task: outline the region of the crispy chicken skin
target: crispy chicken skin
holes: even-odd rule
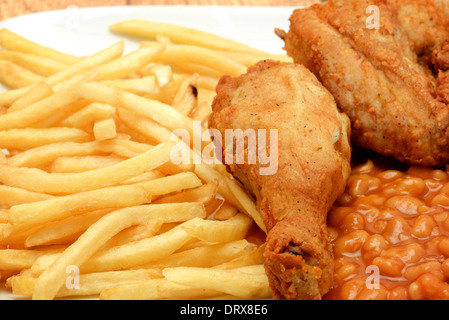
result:
[[[275,31],[285,42],[285,49],[295,62],[303,64],[316,75],[323,84],[334,96],[338,106],[351,120],[353,141],[361,146],[410,164],[429,166],[442,166],[449,161],[449,1],[443,0],[329,0],[326,4],[295,10],[290,19],[290,29],[287,33],[281,30]],[[379,7],[378,28],[372,26],[373,13],[368,7],[373,5]]]
[[[266,249],[264,254],[266,271],[275,299],[320,299],[329,289],[333,281],[333,259],[332,248],[328,238],[326,222],[327,214],[337,197],[344,191],[350,172],[351,147],[349,143],[350,123],[346,115],[339,112],[332,96],[319,82],[313,74],[301,65],[271,61],[262,61],[248,69],[248,73],[234,78],[225,75],[216,87],[217,94],[213,104],[213,113],[209,121],[209,127],[220,131],[223,141],[216,141],[217,147],[223,147],[223,158],[226,157],[225,129],[257,130],[265,129],[268,137],[270,128],[278,130],[278,167],[275,173],[267,175],[260,174],[260,168],[266,166],[260,162],[252,164],[247,161],[241,164],[227,163],[230,170],[236,178],[240,180],[255,199],[268,231]],[[269,141],[270,136],[267,140],[267,154],[274,152]],[[245,154],[249,152],[246,143]]]

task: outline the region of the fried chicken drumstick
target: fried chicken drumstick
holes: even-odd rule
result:
[[[350,172],[351,149],[349,144],[350,124],[348,117],[338,111],[332,95],[323,87],[312,73],[300,65],[270,61],[262,61],[249,69],[247,74],[234,78],[226,76],[221,79],[217,87],[217,95],[213,103],[213,113],[209,121],[209,127],[219,131],[224,140],[226,130],[256,130],[265,130],[276,129],[278,133],[277,147],[278,157],[277,171],[272,174],[261,174],[260,168],[266,166],[258,161],[252,164],[247,161],[241,164],[227,163],[230,170],[256,199],[258,208],[263,218],[268,231],[265,258],[265,267],[275,299],[319,299],[327,292],[333,281],[333,255],[327,232],[326,219],[329,210],[338,196],[344,191]],[[223,147],[223,157],[227,159],[226,154],[228,141],[218,141],[217,147]],[[252,145],[246,142],[244,153],[248,154]],[[267,153],[275,152],[270,143]],[[236,154],[231,154],[231,158],[236,158]],[[258,145],[259,150],[264,146]]]
[[[290,29],[287,33],[281,30],[275,31],[285,42],[285,49],[295,62],[303,64],[316,75],[323,84],[334,96],[338,106],[351,120],[353,141],[361,146],[410,164],[440,167],[449,162],[449,2],[444,0],[330,0],[324,5],[317,4],[308,8],[295,10],[290,19]],[[377,16],[375,11],[370,11],[373,6],[378,9]]]

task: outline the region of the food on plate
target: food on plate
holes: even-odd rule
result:
[[[277,30],[277,34],[285,41],[285,49],[295,62],[303,64],[314,73],[327,89],[333,94],[340,109],[348,115],[352,124],[352,138],[359,145],[410,164],[426,166],[443,166],[449,161],[449,120],[448,71],[449,9],[447,2],[438,0],[362,0],[331,0],[322,5],[317,4],[305,9],[296,9],[290,19],[290,28],[288,32]]]
[[[165,24],[165,29],[153,29],[155,40],[143,39],[138,49],[124,54],[125,45],[123,40],[89,56],[78,57],[45,47],[8,30],[0,30],[0,63],[9,67],[10,78],[0,80],[9,90],[0,93],[0,279],[13,294],[42,299],[95,295],[103,299],[140,299],[271,298],[272,294],[263,265],[265,225],[253,199],[220,163],[176,163],[171,160],[174,147],[182,143],[173,131],[181,129],[189,133],[207,137],[207,124],[216,85],[222,75],[244,72],[249,64],[272,55],[213,35],[207,36],[208,41],[200,43],[175,36],[186,32],[183,27]],[[195,143],[183,144],[193,155],[214,144],[206,139],[195,149]],[[139,22],[132,32],[148,31],[149,22]],[[210,48],[212,42],[218,47]]]
[[[405,166],[385,158],[375,156],[370,160],[364,161],[359,165],[354,167],[345,192],[338,200],[328,216],[329,230],[334,247],[335,263],[334,286],[325,299],[336,299],[427,300],[431,299],[442,300],[449,300],[449,285],[447,281],[449,274],[449,217],[447,209],[449,197],[449,176],[447,171],[415,166]]]
[[[213,103],[213,113],[209,121],[209,127],[220,131],[222,139],[215,142],[218,148],[223,148],[223,158],[233,175],[239,179],[257,200],[257,207],[263,217],[268,233],[264,258],[265,269],[275,298],[300,299],[319,299],[330,289],[333,279],[333,255],[327,232],[326,217],[335,200],[344,190],[350,174],[351,147],[349,143],[350,127],[349,119],[338,111],[333,97],[304,66],[267,60],[250,67],[246,74],[236,77],[224,76],[217,85],[217,95]],[[259,156],[255,162],[251,162],[249,154],[263,149],[263,154],[272,156],[276,152],[277,168],[272,172],[261,172],[268,165]],[[236,141],[225,139],[228,130],[239,130],[243,132],[257,132],[257,147],[250,137],[236,136]],[[260,139],[262,130],[266,136],[265,140]],[[245,146],[237,152],[239,143]],[[276,135],[270,130],[276,130]]]

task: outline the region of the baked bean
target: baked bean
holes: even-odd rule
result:
[[[399,287],[394,287],[394,288],[390,290],[388,298],[390,300],[407,300],[408,298],[407,287],[403,286],[397,286]]]
[[[363,246],[362,247],[362,252],[361,252],[363,260],[368,264],[371,264],[373,259],[377,257],[382,253],[384,249],[388,248],[388,244],[383,236],[378,234],[374,234],[367,237]]]
[[[386,170],[369,161],[363,165],[354,168],[345,193],[338,199],[329,214],[328,220],[335,258],[335,285],[328,294],[329,299],[449,299],[449,264],[449,173],[440,170],[411,166],[406,171]],[[378,274],[368,272],[370,266],[378,270]],[[379,285],[377,290],[369,285],[377,281]]]
[[[342,283],[344,279],[352,274],[354,274],[358,268],[358,265],[357,265],[353,263],[349,263],[347,264],[342,265],[338,268],[335,268],[334,276],[334,280],[338,283]]]
[[[398,191],[402,193],[414,195],[416,196],[421,194],[426,191],[427,187],[423,179],[416,177],[412,177],[401,180],[400,182],[399,182],[397,187]]]
[[[416,243],[410,243],[410,244],[394,247],[392,247],[385,249],[381,252],[382,257],[386,257],[390,258],[395,257],[399,258],[402,261],[407,264],[413,264],[419,262],[426,254],[424,247],[420,244]]]
[[[437,261],[428,261],[430,262],[425,262],[418,265],[412,266],[407,268],[404,273],[403,275],[406,279],[410,281],[414,281],[423,274],[430,273],[434,272],[437,273],[442,270],[441,267],[441,263]]]
[[[397,258],[377,257],[375,258],[374,258],[372,263],[378,267],[379,267],[380,273],[387,276],[392,277],[401,277],[405,264],[404,262]]]
[[[435,220],[430,216],[428,215],[420,215],[415,221],[412,228],[412,233],[415,237],[419,238],[423,238],[428,237],[430,236],[436,224]]]
[[[358,213],[356,212],[352,212],[348,214],[347,214],[343,220],[341,226],[342,229],[348,232],[354,231],[356,230],[360,230],[364,229],[364,220],[362,216]]]
[[[438,194],[432,198],[431,203],[432,206],[436,206],[449,207],[449,195],[448,195],[445,193],[440,193]]]
[[[360,292],[366,285],[366,279],[362,277],[356,277],[358,278],[351,279],[344,283],[341,287],[340,291],[340,295],[341,299],[346,300],[355,300]]]
[[[403,176],[404,175],[402,172],[395,170],[384,170],[386,171],[381,171],[381,172],[377,174],[377,177],[385,181],[390,181],[395,180]]]
[[[443,238],[438,244],[438,248],[439,250],[446,258],[449,257],[449,238]]]
[[[362,195],[366,195],[369,192],[378,188],[381,182],[379,178],[368,176],[370,175],[359,175],[357,176],[353,176],[349,179],[348,184],[348,193],[353,197],[357,197]]]
[[[361,290],[358,294],[356,299],[359,300],[386,300],[389,294],[389,293],[388,289],[384,286],[379,284],[379,288],[368,288],[366,287]]]
[[[441,265],[441,269],[447,281],[449,278],[449,258],[445,260]]]
[[[393,217],[388,223],[383,234],[384,238],[391,244],[396,244],[405,241],[409,239],[411,235],[411,229],[409,224],[404,218],[400,217]]]
[[[418,208],[424,205],[424,202],[415,197],[407,196],[394,196],[387,200],[386,200],[385,204],[387,207],[395,209],[404,214],[409,215],[414,215],[418,214]]]
[[[335,241],[334,250],[334,254],[337,256],[341,256],[347,253],[353,253],[360,250],[366,239],[370,235],[364,230],[358,230],[349,233],[339,238]]]

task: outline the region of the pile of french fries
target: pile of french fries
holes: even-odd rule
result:
[[[199,121],[206,131],[216,84],[223,74],[235,76],[245,72],[247,67],[262,59],[289,60],[284,56],[275,56],[211,34],[174,25],[144,21],[126,21],[110,26],[111,32],[142,38],[140,49],[125,54],[123,40],[90,56],[79,57],[42,46],[8,30],[0,30],[0,81],[10,89],[0,94],[0,278],[14,294],[39,299],[52,299],[64,297],[98,297],[102,299],[219,299],[231,298],[252,299],[272,297],[263,266],[263,242],[247,236],[259,232],[263,241],[265,228],[253,200],[221,164],[175,164],[170,161],[170,153],[176,142],[170,140],[171,131],[181,128],[191,132],[193,121]]]

